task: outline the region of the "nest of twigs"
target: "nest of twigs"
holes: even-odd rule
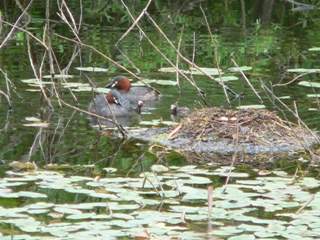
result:
[[[171,140],[178,137],[183,137],[192,138],[196,141],[207,141],[223,139],[231,139],[235,144],[248,143],[263,145],[272,145],[288,140],[292,138],[303,141],[303,136],[309,133],[306,129],[298,128],[292,124],[279,118],[276,113],[263,109],[250,109],[234,111],[215,108],[204,108],[193,113],[181,120],[181,124],[172,133],[168,138]]]
[[[172,128],[165,128],[149,129],[140,133],[137,137],[144,140],[156,142],[175,149],[184,155],[191,161],[199,163],[204,163],[212,161],[219,161],[224,162],[224,156],[234,155],[238,161],[255,163],[270,162],[282,156],[288,155],[288,152],[296,153],[296,151],[309,149],[311,145],[317,143],[317,134],[305,128],[287,121],[283,121],[276,113],[263,109],[228,110],[216,108],[205,108],[196,111],[182,119],[180,123]],[[230,163],[230,156],[228,160]]]

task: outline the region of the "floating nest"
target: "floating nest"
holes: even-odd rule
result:
[[[182,119],[180,123],[172,128],[166,128],[150,129],[139,133],[136,137],[140,139],[156,142],[175,149],[194,161],[196,158],[198,162],[204,162],[212,161],[212,157],[218,155],[233,155],[237,153],[239,159],[251,161],[259,160],[268,161],[272,160],[286,153],[305,149],[311,145],[317,143],[317,134],[307,129],[289,122],[285,121],[278,117],[276,113],[263,109],[248,109],[235,111],[216,108],[205,108],[197,111]]]

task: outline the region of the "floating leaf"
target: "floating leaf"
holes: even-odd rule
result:
[[[38,83],[38,79],[32,78],[34,79],[25,79],[21,80],[22,82],[27,83]]]
[[[165,68],[161,68],[157,71],[163,72],[170,73],[175,73],[176,72],[176,68],[172,67],[163,67]],[[183,71],[185,73],[187,72],[184,70],[180,70]]]
[[[232,81],[238,80],[239,78],[235,76],[223,76],[221,77],[217,77],[216,80],[223,81],[223,82]]]
[[[320,96],[320,94],[307,94],[307,97],[312,98],[319,98]]]
[[[258,175],[263,176],[270,175],[272,172],[268,170],[260,170],[258,173]]]
[[[281,99],[290,99],[292,97],[290,96],[281,96],[277,98]]]
[[[50,208],[55,205],[53,203],[41,202],[37,202],[37,203],[29,205],[28,207],[31,209],[43,209]]]
[[[320,69],[311,69],[301,68],[298,68],[294,69],[290,69],[286,70],[289,72],[300,73],[310,73],[314,72],[315,73],[320,72]]]
[[[43,214],[49,212],[49,209],[31,209],[26,212],[29,214]]]
[[[249,177],[249,174],[248,173],[244,173],[230,172],[231,173],[225,172],[227,173],[220,173],[219,176],[223,176],[225,177],[229,176],[235,178],[245,178]]]
[[[252,67],[248,66],[244,66],[240,67],[232,67],[227,69],[231,72],[235,72],[246,71],[252,70]]]
[[[66,89],[67,87],[72,88],[86,87],[90,87],[91,86],[87,83],[84,83],[70,82],[65,82],[67,83],[62,83],[62,84]]]
[[[244,231],[241,229],[239,229],[235,226],[227,226],[225,227],[221,227],[220,229],[214,230],[208,233],[211,234],[212,234],[220,236],[228,236],[241,233],[242,232]]]
[[[40,83],[42,87],[45,87],[45,85],[51,85],[55,83],[51,82],[41,81],[42,82],[29,83],[28,85],[32,87],[40,87]]]
[[[219,75],[219,70],[216,68],[208,68],[200,67],[201,71],[202,71],[207,74],[210,75]],[[204,74],[195,68],[190,68],[190,71],[191,69],[192,74],[197,75],[202,75]],[[220,74],[222,74],[224,73],[220,71]]]
[[[160,85],[170,86],[174,86],[178,84],[177,83],[176,81],[166,80],[157,80],[156,83]]]
[[[96,72],[108,72],[109,70],[105,68],[93,67],[76,67],[76,69],[81,71]]]
[[[302,81],[297,84],[303,86],[307,87],[311,87],[318,88],[320,87],[320,83],[318,82],[303,81]]]
[[[69,78],[73,78],[74,76],[73,75],[69,75],[63,74],[64,75],[58,74],[54,74],[53,76],[55,79],[62,78],[66,78],[64,79]],[[45,78],[49,78],[49,80],[52,76],[50,75],[46,75],[42,77]]]
[[[82,214],[82,212],[80,210],[67,208],[68,207],[56,207],[53,209],[56,213],[57,212],[64,214],[76,215],[77,214]]]
[[[209,75],[219,75],[219,72],[217,68],[205,68],[204,67],[200,68],[202,71]],[[180,69],[181,72],[186,74],[190,74],[191,73],[195,75],[204,75],[203,73],[199,71],[195,68],[190,68],[190,72],[189,70],[184,70]],[[158,70],[158,71],[163,72],[170,73],[174,73],[176,72],[176,68],[172,67],[166,67]],[[220,72],[220,74],[223,74],[223,72]]]
[[[251,109],[249,108],[259,109],[266,108],[266,106],[264,105],[243,105],[236,108],[239,109]]]
[[[34,127],[42,127],[46,128],[49,127],[49,123],[45,122],[32,122],[34,123],[24,124],[23,125],[23,126]]]
[[[307,49],[310,51],[320,51],[320,47],[314,47],[312,48]]]
[[[21,191],[17,193],[20,197],[24,197],[35,198],[46,198],[48,197],[44,194],[38,193],[27,191]]]
[[[39,122],[42,121],[38,118],[34,117],[26,117],[25,119],[26,121],[30,121],[33,122],[31,121],[35,122]]]
[[[90,219],[93,215],[93,213],[82,213],[80,214],[70,215],[66,217],[67,219],[78,220]]]
[[[149,83],[154,83],[158,80],[154,79],[149,79],[145,78],[142,80],[146,83],[151,84]],[[144,83],[139,81],[140,82],[134,82],[130,84],[133,86],[145,86],[145,84]]]
[[[24,162],[14,161],[8,164],[10,165],[8,166],[20,169],[26,169],[35,168],[35,165],[33,163],[29,162]]]
[[[161,124],[170,126],[173,125],[177,125],[178,123],[170,121],[164,121],[161,119],[154,119],[151,121],[142,121],[138,124],[143,125],[159,125]]]
[[[115,168],[110,167],[108,168],[103,168],[103,170],[109,173],[113,173],[117,171],[117,169]]]
[[[161,165],[154,165],[151,167],[153,171],[158,172],[167,172],[169,170],[168,167]]]
[[[26,89],[26,91],[35,92],[40,92],[42,90],[40,89]]]

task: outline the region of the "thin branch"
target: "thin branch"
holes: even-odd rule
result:
[[[147,4],[140,14],[137,19],[134,20],[134,22],[129,28],[122,36],[117,42],[115,45],[117,46],[129,33],[137,24],[143,16],[147,10],[152,1],[153,0],[149,0]],[[121,0],[121,1],[124,6],[126,6],[124,2],[122,1],[124,0]],[[128,11],[130,15],[131,17],[131,13]]]
[[[263,100],[262,99],[257,92],[253,86],[250,82],[249,80],[238,65],[234,59],[231,59],[233,63],[239,70],[241,74],[246,81],[247,83],[251,88],[257,97],[258,98],[259,98],[261,105],[263,102]]]
[[[14,25],[8,23],[0,19],[0,21],[1,21],[7,24],[12,26],[12,28],[3,41],[0,46],[0,49],[5,45],[7,41],[8,41],[15,30],[16,28],[18,29],[17,25],[20,23],[22,17],[26,14],[27,14],[27,10],[29,9],[33,2],[33,0],[30,0],[29,4],[26,7],[22,13],[16,21]]]

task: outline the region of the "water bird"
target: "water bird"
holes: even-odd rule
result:
[[[147,101],[156,101],[161,99],[162,95],[151,89],[145,87],[137,86],[131,86],[131,82],[130,81],[127,77],[123,76],[116,76],[110,83],[105,86],[107,88],[115,88],[120,92],[123,97],[127,98],[130,102]]]
[[[123,117],[130,116],[131,105],[130,104],[129,100],[122,96],[118,91],[114,90],[111,91],[110,91],[105,95],[106,94],[101,94],[97,96],[94,100],[90,102],[88,109],[89,112],[94,113],[101,116],[108,117],[112,117],[113,115],[116,117]],[[109,102],[109,107],[108,105]]]
[[[176,104],[172,104],[171,107],[171,114],[175,116],[185,116],[189,114],[190,113],[190,109],[186,107],[180,107]]]

